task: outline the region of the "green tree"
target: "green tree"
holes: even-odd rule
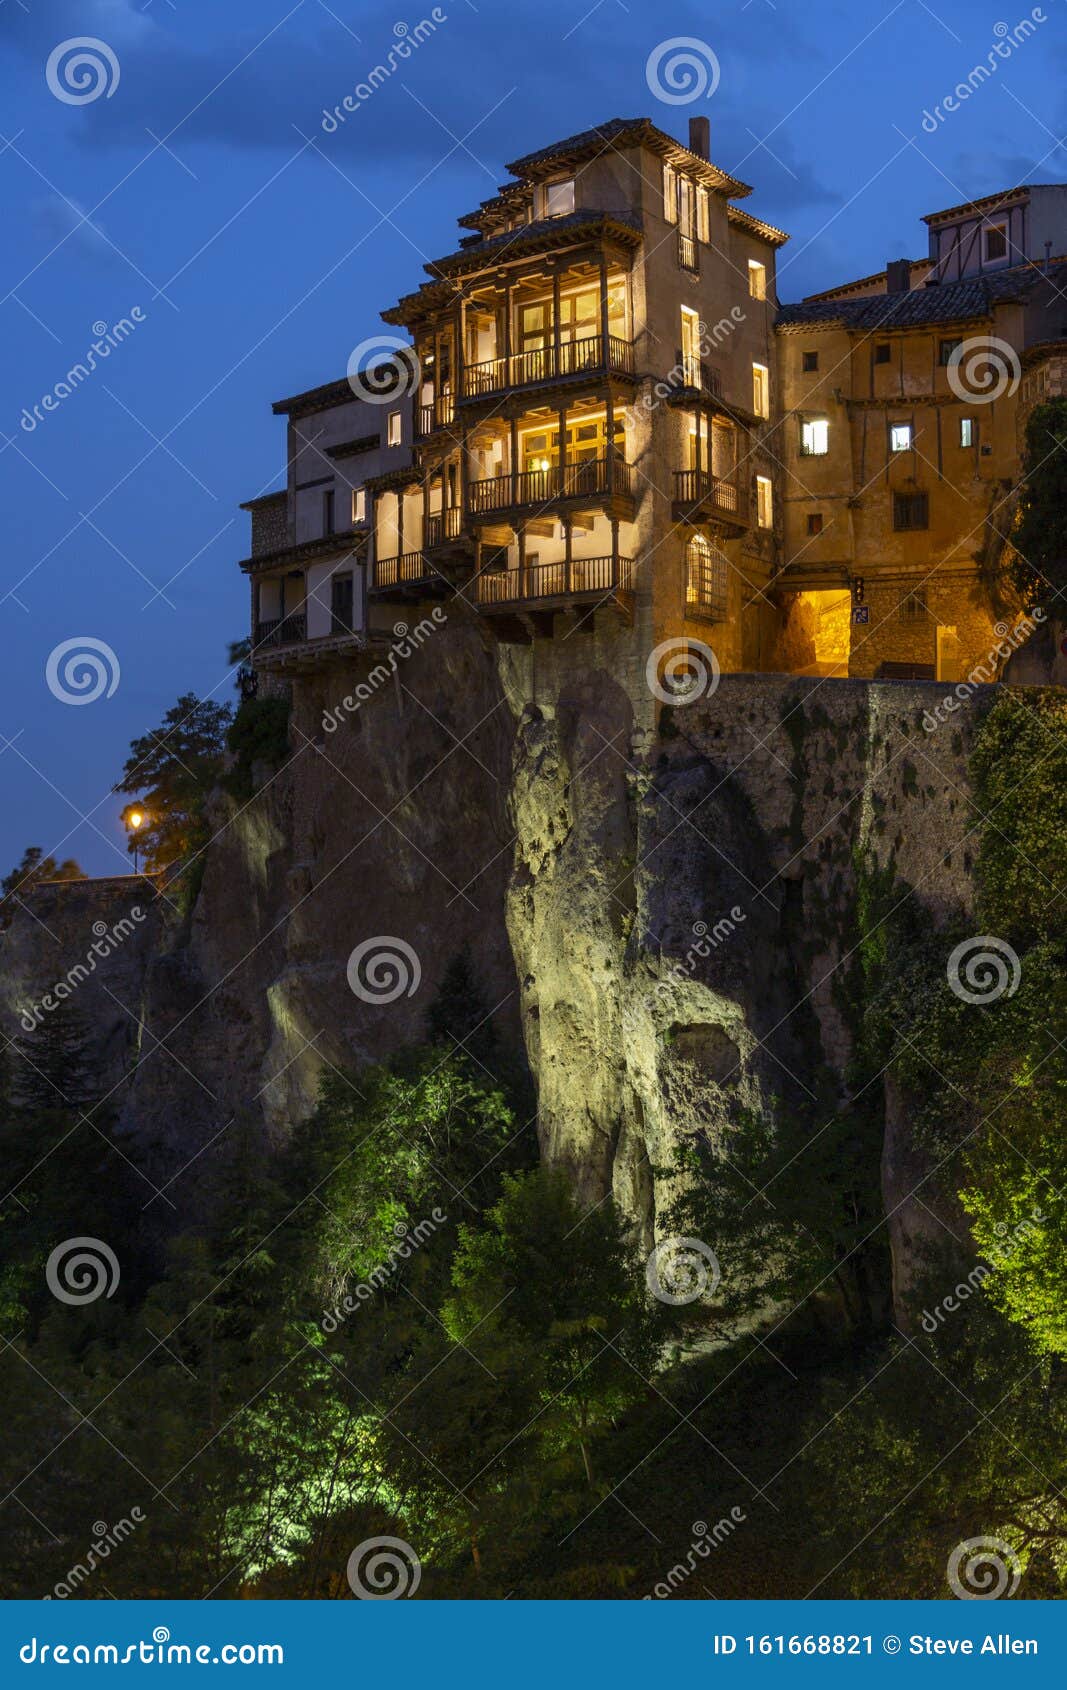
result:
[[[45,855],[40,847],[32,846],[26,849],[20,862],[9,874],[0,881],[0,919],[2,919],[4,903],[10,899],[13,906],[17,899],[26,895],[39,883],[52,880],[71,880],[85,878],[85,872],[73,858],[58,861],[53,855]]]
[[[129,840],[129,851],[141,850],[147,869],[156,870],[189,858],[207,839],[206,806],[210,793],[218,783],[224,767],[227,731],[233,719],[232,706],[199,699],[192,693],[182,695],[164,717],[160,727],[132,741],[122,778],[113,790],[138,797],[145,813],[145,825]]]
[[[1010,538],[1016,554],[1013,563],[1013,579],[1028,605],[1047,603],[1067,587],[1067,399],[1055,398],[1033,408],[1027,422],[1023,469],[1023,481],[1016,524]]]

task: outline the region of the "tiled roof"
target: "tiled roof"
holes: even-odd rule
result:
[[[751,186],[732,176],[710,161],[701,157],[646,117],[628,119],[616,118],[540,149],[506,165],[512,175],[522,177],[537,174],[542,166],[556,159],[576,159],[587,153],[594,154],[624,139],[648,147],[684,168],[691,169],[711,187],[731,198],[745,197],[752,192]]]
[[[540,149],[506,165],[506,169],[514,176],[522,176],[538,163],[551,159],[559,154],[585,150],[610,141],[649,122],[648,118],[637,117],[630,119],[616,118]]]
[[[817,300],[782,307],[776,321],[779,327],[834,324],[860,330],[899,328],[988,317],[998,302],[1023,297],[1042,275],[1035,267],[1027,265],[994,276],[924,287],[893,294],[877,294],[855,299]]]

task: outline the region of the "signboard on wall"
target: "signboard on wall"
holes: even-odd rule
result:
[[[870,607],[866,605],[855,605],[852,609],[852,624],[869,624]]]

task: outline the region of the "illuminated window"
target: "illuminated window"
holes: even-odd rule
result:
[[[1008,227],[1006,222],[986,226],[983,231],[984,261],[988,263],[1004,259],[1008,253]]]
[[[352,496],[351,521],[353,526],[366,522],[366,493],[364,488],[353,489]]]
[[[573,178],[549,184],[544,188],[544,216],[553,217],[567,215],[575,210],[575,183]]]
[[[899,424],[890,426],[890,450],[895,453],[911,450],[913,443],[913,430],[911,424]]]
[[[402,416],[399,410],[390,411],[387,418],[387,445],[392,446],[397,446],[401,444],[402,436]]]
[[[801,421],[801,441],[800,448],[801,454],[806,456],[825,455],[828,451],[828,442],[829,424],[827,419],[818,418]]]
[[[727,582],[728,560],[723,552],[711,544],[705,536],[696,533],[688,542],[686,552],[686,604],[688,612],[717,620],[725,620],[727,612]]]
[[[758,525],[763,528],[769,528],[773,524],[772,483],[768,477],[756,476],[757,502],[757,517]]]
[[[752,298],[762,300],[766,298],[766,267],[758,261],[748,260],[749,292]]]
[[[707,189],[698,186],[697,193],[697,232],[699,240],[704,243],[710,243],[710,230],[709,197]]]
[[[690,308],[682,306],[681,311],[681,356],[684,386],[691,388],[701,388],[701,349],[700,320],[698,314]]]
[[[753,364],[752,368],[753,382],[753,410],[758,417],[765,418],[769,416],[770,407],[769,400],[769,373],[768,368],[760,364]]]
[[[972,447],[975,440],[975,425],[973,419],[966,417],[960,420],[960,447]]]

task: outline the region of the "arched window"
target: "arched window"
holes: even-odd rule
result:
[[[686,601],[687,612],[718,621],[725,621],[727,613],[727,582],[728,558],[702,534],[696,533],[687,542]]]

